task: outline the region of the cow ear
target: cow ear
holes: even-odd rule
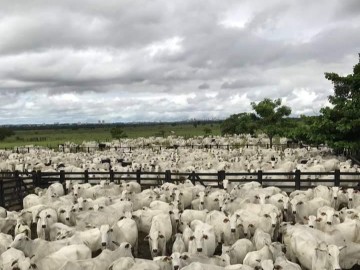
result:
[[[340,248],[339,246],[339,251],[340,251],[346,248],[348,246],[341,246]]]
[[[225,223],[229,222],[229,220],[230,219],[226,218],[222,221]]]
[[[14,260],[11,265],[12,266],[14,266],[17,262],[18,264],[18,260]]]
[[[170,215],[174,214],[173,211],[170,210],[169,213]]]
[[[130,244],[128,242],[125,246],[126,249],[130,248]]]
[[[144,239],[144,241],[149,241],[150,237],[148,234]]]

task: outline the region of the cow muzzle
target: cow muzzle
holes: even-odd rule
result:
[[[44,224],[43,223],[42,228],[46,228],[46,225]]]
[[[231,229],[231,233],[235,233],[236,231],[236,229]]]
[[[202,252],[202,248],[197,248],[197,252]]]

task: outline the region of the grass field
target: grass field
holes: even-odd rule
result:
[[[53,129],[47,129],[15,130],[15,135],[11,136],[0,142],[0,149],[8,148],[12,148],[16,146],[33,145],[52,147],[58,147],[58,145],[67,141],[73,142],[78,144],[84,141],[108,141],[112,140],[111,133],[110,134],[111,127],[101,127],[101,126],[89,128],[74,126],[70,127]],[[171,131],[175,131],[175,135],[189,137],[205,135],[205,128],[211,129],[211,135],[220,135],[220,124],[214,123],[199,124],[195,126],[192,124],[186,124],[172,123],[174,124],[130,125],[122,126],[122,128],[128,137],[131,138],[157,136],[162,136],[162,130],[166,136],[171,135]]]

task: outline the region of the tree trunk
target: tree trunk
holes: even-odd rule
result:
[[[272,148],[273,142],[273,136],[269,136],[270,144],[270,150]]]

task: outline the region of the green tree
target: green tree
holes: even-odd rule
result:
[[[8,128],[0,128],[0,141],[4,140],[7,137],[11,136],[15,134],[14,131]]]
[[[232,115],[221,123],[221,131],[222,135],[229,134],[249,134],[254,135],[257,128],[257,122],[258,118],[257,117],[254,113],[241,113],[237,114]]]
[[[128,137],[127,136],[127,135],[121,127],[115,127],[110,130],[110,131],[112,138],[119,139]]]
[[[205,134],[206,135],[210,135],[212,133],[212,129],[208,127],[205,127],[203,130]]]
[[[286,133],[287,122],[284,117],[288,116],[292,113],[290,107],[286,106],[281,106],[282,101],[279,99],[272,100],[268,98],[266,98],[258,103],[252,102],[251,104],[256,113],[259,118],[258,125],[259,129],[267,135],[270,141],[270,147],[272,147],[273,139],[275,135],[281,136]]]
[[[355,152],[360,151],[360,69],[360,53],[359,55],[359,62],[353,68],[353,73],[346,76],[341,76],[335,73],[325,73],[325,78],[331,81],[334,87],[334,95],[329,96],[328,100],[332,104],[332,108],[328,106],[320,110],[321,115],[312,127],[313,129],[312,135],[314,139],[321,140],[337,150],[349,149]]]
[[[157,136],[165,137],[166,131],[164,129],[160,129],[156,135]]]
[[[315,143],[317,142],[313,140],[311,133],[311,127],[314,123],[318,116],[308,116],[302,115],[298,118],[289,119],[287,127],[289,127],[288,128],[284,135],[288,138],[297,141],[305,142],[310,143]]]

